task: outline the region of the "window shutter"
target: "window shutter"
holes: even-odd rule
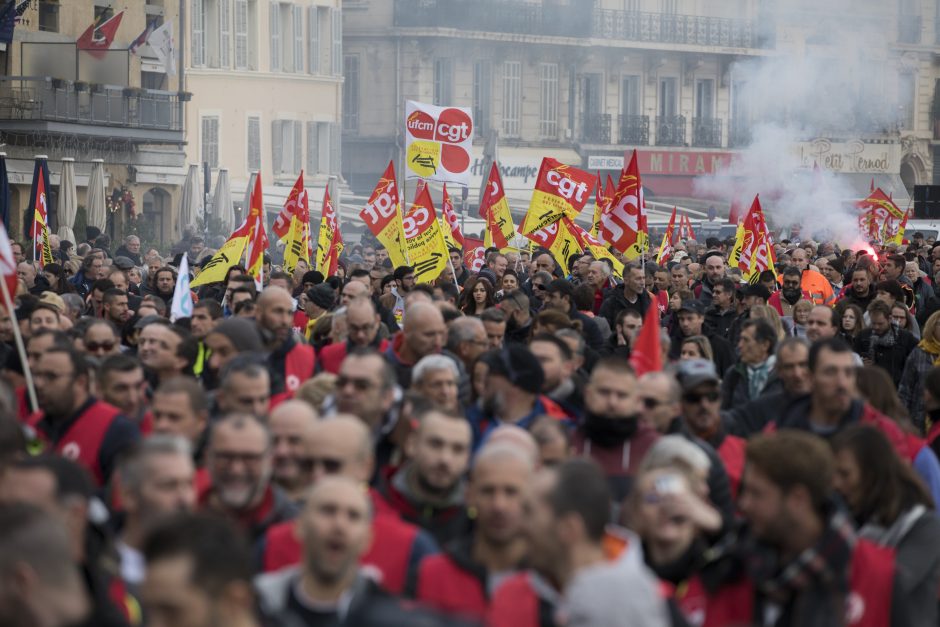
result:
[[[308,44],[309,48],[308,71],[311,75],[320,73],[320,52],[319,48],[320,44],[320,30],[319,9],[316,5],[308,8],[309,17],[308,32]]]
[[[235,65],[236,69],[248,69],[248,4],[247,0],[235,0],[235,15],[234,19],[235,41]]]
[[[293,148],[291,173],[299,173],[302,168],[303,158],[303,146],[302,142],[303,136],[303,123],[300,121],[292,121],[292,144]]]
[[[282,121],[275,119],[272,123],[272,162],[274,175],[277,176],[283,172],[282,147],[282,135],[281,133]]]
[[[292,8],[293,44],[293,68],[294,72],[304,72],[304,47],[303,24],[303,7],[295,4]]]
[[[231,67],[231,31],[232,27],[231,0],[219,0],[219,61],[220,67],[225,68]]]
[[[259,170],[261,166],[261,127],[260,118],[256,117],[249,117],[247,124],[248,145],[247,166],[250,171]]]
[[[318,123],[318,164],[320,173],[329,173],[331,164],[330,160],[331,132],[331,125],[328,123]]]
[[[318,135],[318,123],[314,122],[306,122],[307,138],[307,151],[306,172],[312,175],[318,172],[318,152],[319,148]]]
[[[282,66],[281,63],[281,36],[279,8],[279,4],[273,2],[269,7],[270,35],[271,39],[270,44],[270,67],[271,71],[280,71]]]
[[[332,25],[332,38],[331,42],[332,48],[331,52],[332,66],[332,75],[342,75],[342,13],[340,9],[331,9]]]
[[[201,66],[205,64],[205,41],[204,18],[204,7],[203,0],[192,0],[191,6],[192,20],[192,62],[193,66]]]

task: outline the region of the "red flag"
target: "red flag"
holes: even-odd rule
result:
[[[688,215],[683,215],[683,219],[685,224],[685,228],[686,238],[689,239],[695,240],[695,235],[691,221]]]
[[[0,220],[0,274],[7,287],[8,293],[11,300],[15,297],[17,285],[17,264],[13,255],[9,235]],[[13,312],[8,312],[11,316]],[[0,302],[1,305],[5,302]]]
[[[38,262],[40,269],[46,265],[53,262],[52,254],[49,239],[48,216],[48,198],[44,185],[44,178],[40,170],[37,180],[37,188],[32,227],[32,236],[34,251],[34,260]]]
[[[492,245],[502,249],[507,247],[516,234],[509,208],[508,202],[505,196],[503,184],[497,164],[494,160],[487,182],[485,190],[480,206],[480,215],[487,221],[485,241],[487,245]]]
[[[631,351],[629,362],[638,377],[649,372],[657,372],[662,370],[662,349],[661,349],[659,309],[654,302],[647,309],[642,327],[634,341]]]
[[[637,163],[637,153],[635,149],[627,167],[622,173],[618,186],[608,209],[601,219],[600,235],[602,240],[631,259],[639,257],[647,248],[648,232],[646,212],[641,179]]]
[[[674,247],[678,239],[676,232],[676,215],[677,209],[674,205],[666,231],[664,234],[656,261],[656,263],[661,265],[666,263],[672,258]]]
[[[77,48],[88,52],[96,58],[103,58],[106,52],[110,47],[114,39],[121,22],[124,11],[121,11],[110,18],[99,24],[97,22],[88,27],[77,40]]]
[[[464,237],[464,264],[471,272],[478,272],[483,268],[485,250],[483,240],[469,237]]]
[[[342,236],[339,230],[335,212],[330,198],[328,185],[324,191],[324,195],[322,208],[320,229],[321,233],[326,232],[332,235],[329,245],[329,250],[323,264],[323,272],[326,277],[335,276],[338,266],[338,262],[339,256],[344,248],[344,244]],[[321,240],[320,245],[326,246],[327,242]]]
[[[255,180],[255,186],[250,199],[250,211],[247,221],[249,232],[249,238],[247,246],[247,255],[248,273],[254,278],[257,290],[262,289],[263,279],[263,255],[269,244],[264,225],[264,210],[261,177],[260,171]]]
[[[281,210],[273,223],[272,230],[279,240],[283,240],[287,235],[290,229],[291,221],[294,215],[300,215],[303,209],[301,205],[301,195],[304,189],[303,171],[301,171]]]
[[[443,187],[442,215],[448,226],[453,240],[462,247],[465,245],[464,235],[462,233],[459,226],[459,219],[454,209],[453,203],[448,193],[447,188],[445,183]]]

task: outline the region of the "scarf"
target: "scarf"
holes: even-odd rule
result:
[[[748,397],[752,400],[758,397],[769,379],[772,370],[775,364],[775,356],[772,355],[761,364],[754,366],[747,366],[748,384]]]
[[[934,358],[933,363],[935,366],[940,365],[940,342],[938,342],[933,338],[924,338],[919,342],[917,346],[926,353]]]
[[[794,608],[796,624],[807,624],[800,621],[812,617],[811,625],[840,625],[844,618],[844,600],[848,590],[848,568],[856,540],[856,536],[851,519],[846,513],[834,506],[829,506],[832,512],[820,537],[815,545],[805,550],[788,564],[778,564],[778,552],[771,550],[758,550],[751,558],[749,568],[759,592],[769,600],[785,607],[796,599],[800,607]]]

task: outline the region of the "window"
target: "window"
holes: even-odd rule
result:
[[[308,8],[309,19],[308,26],[308,45],[309,49],[308,70],[309,74],[318,74],[320,71],[320,22],[319,7],[313,6]]]
[[[598,73],[589,73],[584,75],[583,96],[582,109],[586,117],[591,117],[598,116],[603,113],[604,108],[602,91],[603,87],[603,76]]]
[[[358,55],[351,54],[345,55],[344,64],[343,107],[343,131],[348,132],[358,132],[359,126],[359,75],[360,61]]]
[[[715,116],[715,79],[700,79],[696,81],[696,99],[695,103],[696,111],[696,117],[700,119],[713,119]]]
[[[558,78],[559,72],[558,65],[554,63],[543,63],[540,67],[540,137],[550,139],[557,139],[558,131],[558,110],[557,106],[558,96]]]
[[[898,109],[900,113],[899,120],[902,130],[914,130],[914,107],[916,91],[916,76],[912,73],[903,72],[898,75]]]
[[[296,175],[302,167],[302,145],[303,123],[299,121],[289,120],[274,120],[272,124],[272,153],[273,169],[275,176],[283,174]]]
[[[449,106],[452,104],[453,92],[453,83],[452,60],[448,58],[440,58],[434,61],[433,103],[438,106]]]
[[[219,0],[219,67],[226,68],[231,67],[231,27],[232,23],[231,8],[231,0]]]
[[[338,76],[342,74],[343,69],[342,46],[342,14],[340,9],[331,9],[331,16],[332,20],[331,37],[332,74]]]
[[[192,65],[197,67],[205,65],[206,53],[205,41],[204,14],[204,5],[203,0],[192,0],[191,12],[192,26]]]
[[[305,44],[303,30],[303,7],[295,4],[292,8],[293,13],[292,18],[293,44],[293,70],[296,72],[303,72],[304,68],[304,60]]]
[[[247,167],[249,171],[261,170],[261,121],[260,117],[250,115],[247,119]]]
[[[642,115],[640,101],[640,76],[634,75],[630,75],[622,77],[621,108],[621,115],[625,117],[632,116]]]
[[[203,116],[201,119],[201,161],[209,164],[209,167],[216,168],[219,166],[219,116]]]
[[[281,58],[281,29],[279,4],[273,2],[269,7],[270,50],[270,58],[269,62],[271,71],[280,71],[282,67]]]
[[[491,65],[488,60],[474,62],[473,75],[473,120],[478,136],[482,136],[489,131],[490,125],[492,89],[492,78]]]
[[[60,7],[58,0],[41,0],[38,4],[38,18],[39,22],[38,27],[39,31],[52,32],[58,32],[59,9]]]
[[[521,77],[522,63],[517,61],[505,61],[503,65],[503,100],[502,107],[503,133],[510,137],[518,137],[521,129]]]
[[[677,78],[673,77],[660,78],[659,89],[659,117],[673,117],[677,115],[678,100],[677,99]]]
[[[249,33],[248,29],[249,17],[248,0],[235,0],[235,6],[234,27],[235,55],[234,60],[236,69],[249,69]]]
[[[320,122],[306,122],[307,138],[307,150],[306,171],[310,176],[319,172],[319,135],[318,131]]]
[[[312,174],[318,173],[322,174],[339,173],[341,166],[341,154],[340,147],[341,137],[339,125],[327,122],[307,122],[307,152],[306,171]]]

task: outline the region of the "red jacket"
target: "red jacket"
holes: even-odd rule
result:
[[[490,627],[538,627],[543,613],[542,602],[532,585],[528,573],[523,572],[506,579],[495,591],[489,608],[486,614],[485,626]]]
[[[102,445],[108,431],[120,414],[119,409],[100,400],[90,399],[61,434],[52,433],[53,427],[47,423],[43,412],[36,412],[29,419],[28,424],[34,429],[41,440],[50,445],[55,453],[72,460],[88,469],[91,473],[98,486],[104,486],[108,479],[101,458]]]
[[[736,499],[740,482],[742,477],[745,461],[746,439],[732,435],[726,435],[721,443],[716,449],[728,475],[733,499]]]
[[[360,560],[361,564],[374,566],[382,575],[381,582],[386,589],[397,595],[404,594],[408,581],[414,547],[419,531],[417,527],[388,514],[380,514],[374,517],[372,525],[372,543],[369,549]],[[262,567],[264,572],[277,570],[300,563],[303,549],[297,534],[297,521],[287,521],[273,526],[267,530],[263,540],[262,553]]]
[[[316,361],[315,351],[312,346],[297,342],[288,352],[284,360],[284,391],[271,396],[270,405],[272,409],[282,402],[293,397],[296,391],[304,381],[312,377],[315,371]]]
[[[328,344],[321,349],[318,356],[321,371],[337,374],[343,361],[348,353],[348,341],[334,344]],[[384,353],[388,347],[388,340],[382,339],[377,346],[377,350]]]
[[[854,548],[849,575],[849,594],[845,601],[846,611],[845,625],[853,627],[882,627],[891,624],[892,595],[895,572],[895,553],[893,549],[880,546],[863,539],[858,539]],[[700,619],[704,612],[704,622],[695,621],[705,627],[721,627],[729,625],[753,625],[756,593],[753,582],[745,577],[735,583],[720,588],[715,594],[709,595],[704,589],[699,579],[694,577],[675,599],[683,613],[689,620]]]
[[[484,617],[489,603],[488,574],[484,567],[471,559],[473,542],[471,537],[467,537],[454,544],[447,552],[428,557],[421,563],[417,580],[416,597],[418,601],[444,613],[463,616],[479,621]]]

